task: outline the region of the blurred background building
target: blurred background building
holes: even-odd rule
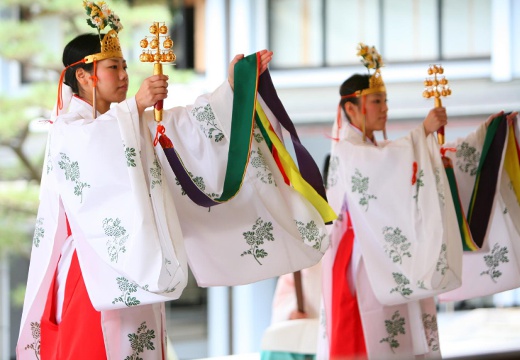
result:
[[[389,105],[389,138],[401,136],[421,122],[434,103],[422,97],[423,83],[429,64],[442,64],[454,94],[442,100],[448,111],[450,123],[446,130],[447,141],[466,134],[493,113],[520,109],[520,0],[138,0],[111,0],[108,5],[120,16],[125,27],[121,37],[133,85],[128,95],[135,93],[140,79],[151,74],[151,68],[139,63],[139,40],[146,35],[151,21],[164,21],[169,25],[177,58],[176,66],[168,70],[171,86],[167,107],[189,103],[200,93],[210,91],[226,79],[229,61],[238,53],[249,54],[265,48],[275,51],[269,70],[279,94],[303,141],[320,167],[329,149],[329,132],[337,111],[339,85],[352,74],[366,71],[355,54],[358,42],[376,46],[386,62],[382,72],[387,86]],[[0,6],[0,228],[0,359],[15,359],[14,348],[17,337],[37,200],[37,190],[46,136],[46,127],[37,121],[48,117],[54,103],[62,50],[67,41],[79,33],[88,31],[80,0],[1,0]],[[241,287],[200,289],[193,278],[182,298],[169,304],[170,336],[180,359],[258,352],[263,331],[269,326],[271,302],[276,279]],[[512,293],[497,299],[478,299],[465,307],[489,307],[519,305],[519,294]]]

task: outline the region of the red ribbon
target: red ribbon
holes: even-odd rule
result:
[[[165,129],[163,125],[159,124],[157,127],[155,136],[153,144],[154,144],[155,147],[159,141],[159,138],[160,136],[165,134]]]
[[[60,111],[63,107],[62,88],[62,87],[66,70],[71,67],[81,63],[85,63],[85,59],[82,59],[78,61],[65,67],[62,72],[60,76],[58,88],[58,91],[56,115],[58,115],[59,109]]]

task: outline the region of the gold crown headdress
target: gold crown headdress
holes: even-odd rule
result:
[[[96,118],[96,88],[97,84],[96,67],[96,62],[102,60],[110,58],[123,58],[123,54],[121,48],[118,37],[118,32],[123,29],[120,19],[108,6],[103,0],[97,3],[83,0],[83,5],[89,18],[87,20],[87,24],[97,29],[101,45],[101,52],[89,55],[74,63],[67,65],[61,73],[58,88],[58,95],[56,107],[56,117],[64,107],[62,88],[64,76],[67,69],[82,63],[86,64],[93,63],[94,65],[93,75],[90,77],[93,81],[93,117]],[[108,25],[111,29],[101,39],[101,31]]]
[[[352,93],[341,96],[341,99],[356,97],[362,97],[362,105],[363,121],[362,125],[363,141],[366,141],[366,126],[364,96],[369,94],[386,92],[386,88],[381,73],[380,68],[384,66],[384,64],[381,56],[377,51],[374,46],[369,47],[363,43],[359,43],[357,49],[358,50],[357,55],[361,57],[361,61],[370,74],[370,69],[375,69],[375,72],[369,77],[369,87],[361,90],[358,90]],[[338,136],[335,137],[339,139],[339,130],[341,127],[341,109],[338,107],[337,119],[335,127]],[[387,139],[386,128],[383,131],[383,135],[385,140]]]
[[[107,4],[103,1],[96,3],[88,1],[83,1],[83,5],[89,18],[87,20],[87,24],[97,29],[101,44],[101,52],[96,54],[92,54],[84,58],[86,64],[109,58],[123,58],[123,55],[119,41],[118,32],[123,29],[122,25],[119,18],[115,13],[111,11]],[[101,40],[101,30],[105,29],[109,25],[111,29],[104,36]]]
[[[356,91],[355,93],[357,97],[364,95],[381,92],[386,92],[386,88],[381,74],[380,68],[384,66],[384,64],[381,55],[377,51],[374,46],[370,47],[360,42],[357,49],[358,50],[357,55],[361,57],[361,61],[370,73],[370,69],[375,69],[375,72],[371,76],[369,80],[369,87],[365,89]]]

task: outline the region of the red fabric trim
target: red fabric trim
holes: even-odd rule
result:
[[[333,267],[332,280],[332,311],[330,345],[330,359],[362,358],[366,356],[366,349],[361,319],[358,306],[357,297],[351,293],[348,283],[347,276],[353,248],[354,238],[354,232],[352,228],[349,213],[346,214],[348,224],[347,230],[343,235],[337,251]]]
[[[288,185],[290,185],[290,181],[285,172],[285,170],[282,165],[279,158],[278,152],[274,146],[272,148],[272,154],[275,161],[284,179],[284,182]]]
[[[41,322],[41,339],[40,348],[41,360],[61,360],[69,359],[82,360],[97,359],[101,360],[107,359],[101,323],[101,313],[95,310],[90,300],[81,271],[76,251],[74,251],[65,286],[65,293],[62,314],[62,320],[60,324],[56,324],[56,272],[50,286],[44,311]],[[67,226],[68,234],[71,234],[69,223],[67,219]]]

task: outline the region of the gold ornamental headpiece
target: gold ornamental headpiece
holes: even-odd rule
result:
[[[87,64],[109,58],[123,58],[123,55],[119,41],[118,32],[123,29],[120,19],[108,6],[104,1],[97,2],[83,1],[83,5],[89,18],[87,18],[87,24],[97,29],[101,44],[101,53],[93,54],[85,57],[85,63]],[[111,28],[101,40],[101,30],[105,29],[108,25]]]
[[[370,68],[375,70],[371,76],[369,80],[369,87],[365,89],[356,91],[354,96],[358,97],[369,94],[382,92],[386,92],[386,88],[381,74],[380,68],[384,66],[384,64],[381,55],[379,54],[374,46],[370,47],[360,42],[357,49],[358,50],[357,55],[361,57],[361,61],[367,69],[370,75]]]

